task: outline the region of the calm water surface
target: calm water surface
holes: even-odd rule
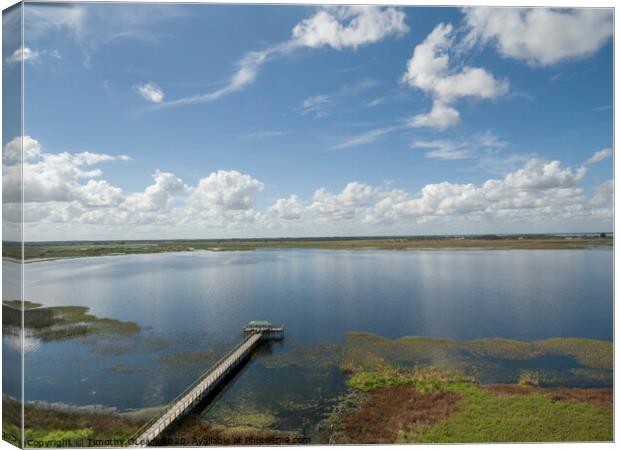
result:
[[[240,338],[242,326],[252,319],[266,319],[286,327],[286,341],[263,347],[222,395],[205,417],[242,405],[260,412],[269,404],[281,428],[301,429],[312,425],[307,412],[292,405],[305,405],[318,413],[344,389],[344,381],[337,368],[303,372],[292,368],[268,369],[260,363],[271,354],[288,351],[298,345],[342,341],[347,331],[368,331],[392,338],[410,334],[464,340],[493,337],[528,340],[567,336],[612,340],[612,251],[608,249],[579,250],[473,250],[393,251],[265,250],[246,252],[204,252],[87,258],[26,264],[25,298],[48,306],[73,305],[88,306],[96,316],[136,322],[143,328],[140,335],[122,340],[104,337],[49,343],[27,342],[25,398],[82,405],[97,404],[127,409],[166,404],[209,366],[209,360],[171,364],[164,358],[183,352],[209,352],[220,356]]]

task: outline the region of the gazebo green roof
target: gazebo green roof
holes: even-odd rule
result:
[[[264,327],[268,327],[272,326],[271,322],[263,320],[253,320],[248,324],[249,326]]]

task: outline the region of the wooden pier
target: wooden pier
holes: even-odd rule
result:
[[[192,410],[196,405],[225,380],[228,374],[245,361],[247,357],[264,338],[270,339],[283,337],[284,328],[280,326],[274,326],[265,321],[252,321],[244,329],[246,336],[241,342],[211,368],[164,408],[158,416],[144,425],[127,441],[127,445],[133,447],[145,447],[157,439],[163,432],[180,418]]]

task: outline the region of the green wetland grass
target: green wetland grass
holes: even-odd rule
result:
[[[521,377],[535,378],[540,386],[606,387],[611,386],[613,378],[613,342],[588,339],[553,339],[529,342],[501,339],[482,339],[471,341],[460,341],[420,336],[407,336],[392,340],[371,333],[349,332],[343,342],[326,344],[297,346],[289,352],[276,354],[265,358],[260,362],[266,367],[273,368],[297,366],[305,368],[328,367],[336,364],[344,374],[354,374],[362,372],[375,372],[384,369],[434,366],[443,370],[456,370],[467,376],[474,377],[483,383],[518,383]]]
[[[350,332],[342,342],[297,346],[286,352],[266,353],[255,360],[267,370],[303,368],[322,372],[337,368],[347,382],[348,394],[334,406],[334,412],[319,425],[320,443],[490,442],[611,441],[613,437],[612,381],[613,377],[613,342],[585,339],[552,339],[529,342],[500,339],[462,341],[416,336],[389,339],[370,333]],[[221,409],[215,421],[207,421],[197,416],[190,416],[168,432],[162,443],[173,445],[219,445],[301,443],[302,431],[278,429],[280,411],[250,405],[237,409]],[[34,442],[68,442],[95,446],[108,439],[125,440],[147,418],[118,412],[76,410],[69,412],[30,402],[25,411],[26,438]],[[29,332],[43,340],[71,339],[89,335],[127,338],[155,351],[166,347],[166,341],[138,343],[141,331],[137,324],[95,317],[82,307],[49,307],[25,301],[26,325]],[[213,360],[221,349],[158,356],[160,365],[187,368]],[[2,399],[5,411],[3,426],[6,433],[18,436],[18,415],[12,422],[10,412],[18,413],[18,403],[7,397]],[[4,301],[4,327],[15,327],[19,312],[19,302]],[[141,367],[119,365],[109,369],[121,373],[140,372]]]
[[[331,440],[338,443],[450,443],[613,441],[613,389],[595,389],[561,388],[545,389],[528,386],[510,385],[480,385],[476,380],[457,371],[444,371],[431,366],[407,371],[394,368],[385,368],[379,371],[353,373],[348,382],[350,387],[363,393],[355,409],[340,417]]]
[[[127,322],[106,318],[100,318],[88,313],[90,308],[78,306],[62,306],[46,307],[38,303],[23,301],[24,313],[24,324],[30,336],[46,341],[55,341],[95,335],[119,336],[119,337],[135,335],[140,332],[140,326],[133,322]],[[21,300],[8,300],[2,302],[2,310],[3,314],[2,323],[5,334],[11,334],[17,332],[21,325]]]

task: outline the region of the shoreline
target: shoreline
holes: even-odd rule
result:
[[[190,241],[90,242],[70,243],[66,242],[42,243],[27,243],[24,247],[25,263],[47,262],[51,261],[90,257],[139,255],[169,253],[190,253],[203,251],[214,252],[235,252],[240,251],[310,249],[321,250],[397,250],[423,251],[444,250],[458,251],[493,250],[566,250],[608,248],[613,250],[613,237],[570,237],[550,236],[545,238],[537,237],[503,238],[499,237],[451,238],[385,238],[315,239],[213,240]],[[20,264],[21,246],[4,242],[3,248],[3,260]]]

